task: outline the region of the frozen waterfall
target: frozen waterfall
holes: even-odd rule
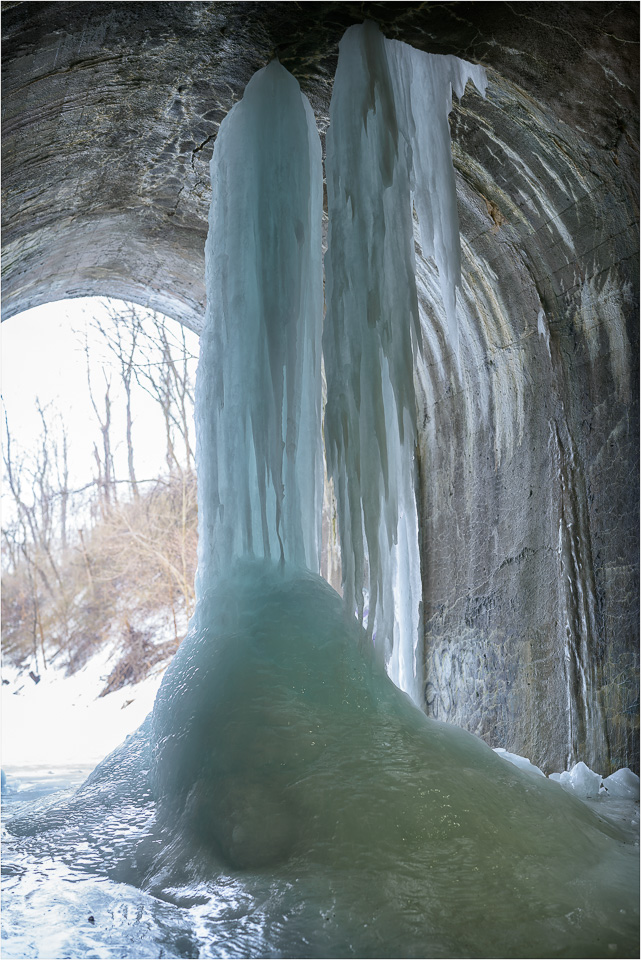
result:
[[[416,408],[413,378],[419,339],[412,210],[416,210],[422,250],[437,263],[452,345],[457,341],[455,291],[460,275],[458,225],[448,121],[453,86],[460,97],[469,78],[484,92],[484,71],[451,56],[431,56],[384,37],[372,23],[349,29],[343,38],[331,106],[326,160],[328,201],[327,308],[323,346],[328,395],[324,426],[328,468],[337,499],[345,600],[363,623],[395,682],[420,704],[422,696],[420,637],[421,585],[415,479]],[[208,310],[202,339],[197,395],[197,420],[200,497],[199,592],[233,559],[246,556],[289,560],[318,573],[322,467],[320,416],[320,334],[322,323],[321,208],[322,201],[320,144],[312,111],[292,77],[276,61],[255,76],[221,128],[212,165],[212,197],[207,253]]]
[[[329,227],[326,263],[327,311],[323,341],[328,396],[325,417],[325,439],[328,469],[337,497],[345,599],[363,621],[394,681],[420,704],[422,700],[421,656],[417,649],[420,633],[421,589],[414,460],[416,439],[415,362],[420,336],[415,278],[413,208],[417,215],[422,250],[437,263],[452,348],[457,349],[456,286],[461,276],[456,194],[447,117],[452,105],[452,85],[460,98],[469,78],[485,93],[485,71],[451,56],[431,56],[383,36],[372,22],[349,28],[342,41],[331,103],[326,162]]]
[[[196,399],[197,454],[199,487],[199,544],[197,590],[202,596],[213,578],[237,558],[246,556],[291,561],[318,573],[320,562],[320,528],[322,493],[321,400],[321,338],[323,299],[321,245],[322,175],[320,142],[313,113],[294,78],[275,60],[251,79],[242,98],[221,125],[211,169],[212,195],[206,253],[208,307],[201,343]]]
[[[455,199],[446,146],[451,85],[461,93],[470,70],[482,89],[482,73],[451,58],[426,59],[365,26],[348,31],[340,51],[326,164],[330,223],[324,349],[328,386],[325,431],[329,465],[338,496],[346,590],[344,600],[318,575],[322,462],[320,369],[322,300],[320,148],[313,115],[296,82],[277,62],[258,72],[221,126],[212,161],[213,197],[207,251],[208,311],[197,380],[200,534],[196,611],[144,724],[98,766],[74,795],[19,814],[7,825],[25,917],[62,916],[66,940],[58,955],[84,957],[98,952],[78,935],[87,924],[105,937],[105,955],[192,957],[589,957],[634,956],[638,946],[637,853],[627,834],[545,776],[515,767],[465,730],[431,720],[391,681],[383,664],[416,698],[421,680],[414,650],[420,601],[413,463],[415,433],[413,371],[419,333],[414,278],[412,196],[423,244],[437,262],[451,319],[457,278]],[[33,871],[60,871],[54,909],[33,898]]]

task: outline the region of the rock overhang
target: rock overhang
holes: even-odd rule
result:
[[[3,4],[3,307],[5,317],[41,302],[70,295],[115,294],[156,306],[197,330],[204,305],[204,248],[209,197],[208,166],[218,126],[254,72],[275,55],[295,74],[314,108],[322,135],[326,127],[339,39],[347,27],[365,16],[377,21],[386,34],[433,53],[452,53],[486,65],[491,80],[488,102],[470,91],[451,117],[458,176],[487,208],[492,241],[498,216],[527,231],[529,211],[519,225],[512,214],[524,205],[519,181],[542,143],[567,127],[576,143],[559,145],[562,166],[575,163],[576,194],[588,192],[581,167],[592,166],[595,179],[612,181],[620,194],[634,184],[630,143],[635,143],[635,13],[625,5],[544,3],[513,6],[503,3],[400,4],[178,3],[149,4],[51,3]],[[533,217],[551,222],[562,212],[556,195],[561,174],[527,186],[541,202]],[[462,236],[473,245],[477,239],[462,216]],[[509,153],[496,146],[502,139]]]

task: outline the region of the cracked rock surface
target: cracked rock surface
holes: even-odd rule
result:
[[[433,53],[451,53],[486,66],[489,82],[486,101],[470,88],[450,116],[461,225],[463,280],[460,296],[461,369],[446,347],[444,318],[434,267],[421,258],[418,277],[425,350],[415,373],[419,390],[419,467],[427,709],[550,770],[581,759],[603,774],[627,764],[638,770],[638,7],[629,3],[56,3],[3,3],[3,308],[5,317],[56,298],[106,294],[149,304],[198,330],[204,310],[204,253],[209,197],[208,165],[219,124],[254,72],[276,54],[299,80],[325,133],[339,38],[350,24],[370,17],[388,35]]]

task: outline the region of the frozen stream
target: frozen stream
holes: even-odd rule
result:
[[[83,850],[79,849],[75,865],[36,851],[30,853],[5,831],[3,840],[2,901],[2,956],[6,958],[139,958],[271,956],[324,956],[323,950],[313,946],[319,920],[324,932],[336,922],[336,905],[326,901],[327,906],[306,929],[303,914],[297,918],[294,911],[275,922],[269,882],[264,885],[263,898],[249,896],[241,880],[222,877],[212,892],[212,899],[193,906],[178,906],[128,885],[92,873],[89,864],[81,864]],[[3,817],[8,818],[56,792],[77,788],[82,775],[64,768],[59,771],[33,770],[26,777],[21,771],[20,790],[3,796]],[[599,816],[617,823],[632,843],[638,842],[638,802],[604,798],[586,801]],[[271,953],[275,937],[287,925],[298,938],[299,952]],[[605,956],[622,956],[626,953],[609,949]],[[344,955],[364,956],[357,949]],[[17,786],[10,770],[9,785]],[[625,927],[626,914],[620,913]]]
[[[193,957],[201,955],[190,936],[196,921],[183,911],[131,887],[92,873],[92,858],[87,856],[88,844],[77,843],[73,861],[60,859],[45,841],[41,849],[29,851],[3,828],[2,846],[2,956],[8,958],[53,958],[126,957]],[[2,798],[3,824],[12,817],[39,810],[72,795],[90,770],[58,768],[7,769],[7,791]]]

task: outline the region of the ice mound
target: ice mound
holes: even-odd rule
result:
[[[603,786],[609,797],[619,799],[639,800],[640,792],[640,778],[627,767],[618,770],[603,780]]]
[[[100,765],[76,795],[8,824],[9,831],[79,868],[136,885],[192,916],[203,942],[201,956],[377,957],[539,956],[602,957],[604,944],[616,944],[617,956],[634,956],[637,948],[637,851],[617,828],[601,820],[586,804],[547,779],[509,763],[472,734],[427,718],[391,681],[373,653],[370,639],[324,580],[299,568],[268,561],[240,561],[201,598],[188,635],[163,679],[152,715],[139,731]]]
[[[188,635],[167,672],[151,720],[151,780],[164,842],[161,854],[149,868],[146,882],[175,889],[178,866],[188,861],[202,877],[216,869],[244,877],[265,875],[296,879],[298,895],[310,896],[309,882],[345,899],[337,908],[344,935],[357,936],[362,956],[376,956],[375,942],[399,956],[600,956],[603,933],[623,951],[630,935],[626,926],[636,913],[636,857],[615,828],[600,821],[584,804],[543,777],[517,768],[469,733],[426,718],[389,679],[373,654],[367,635],[346,612],[339,596],[319,577],[293,567],[261,561],[241,562],[202,599]],[[566,917],[582,916],[580,929]]]
[[[568,791],[583,799],[591,799],[597,797],[609,797],[613,799],[639,800],[639,777],[626,767],[617,771],[606,778],[602,778],[599,774],[593,771],[583,762],[577,762],[570,771],[550,774],[549,779],[557,782]]]
[[[545,776],[542,770],[537,766],[531,763],[529,759],[509,752],[503,748],[493,748],[495,753],[503,759],[509,762],[523,770],[538,776]]]
[[[584,762],[580,761],[572,767],[570,771],[550,774],[550,780],[556,781],[567,790],[584,799],[593,798],[599,795],[602,784],[602,777],[590,769]]]
[[[626,767],[618,770],[605,779],[593,771],[583,762],[577,762],[570,771],[551,773],[549,779],[558,783],[568,791],[585,800],[597,797],[639,801],[639,777]],[[542,770],[524,757],[509,752],[503,748],[494,748],[494,752],[503,759],[528,772],[538,776],[545,776]]]

